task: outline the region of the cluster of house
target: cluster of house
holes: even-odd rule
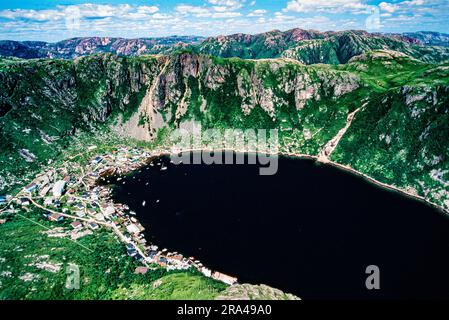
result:
[[[98,184],[99,178],[104,178],[116,174],[120,175],[138,169],[150,160],[151,154],[139,148],[132,149],[123,147],[115,150],[110,153],[96,156],[84,169],[85,175],[81,177],[69,172],[64,168],[56,170],[50,170],[38,176],[28,185],[24,188],[23,193],[29,197],[21,196],[14,200],[22,206],[30,205],[28,197],[50,209],[43,215],[51,221],[58,222],[73,216],[75,221],[71,223],[71,238],[75,240],[91,234],[102,225],[107,225],[119,230],[126,245],[128,255],[148,266],[155,264],[168,270],[184,270],[194,267],[208,277],[230,284],[236,283],[237,279],[218,272],[213,272],[205,267],[198,261],[193,258],[187,258],[177,253],[170,253],[165,249],[159,250],[157,246],[147,243],[143,233],[144,228],[133,215],[136,215],[126,205],[115,203],[111,200],[109,187]],[[140,267],[135,273],[145,273],[148,267]],[[7,197],[1,197],[0,201],[6,203]]]

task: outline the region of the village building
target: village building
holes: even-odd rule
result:
[[[17,202],[23,206],[29,206],[30,204],[30,202],[28,198],[22,198]]]
[[[201,267],[201,272],[207,277],[211,277],[212,275],[212,271],[209,269],[205,267],[203,267],[202,269]]]
[[[168,262],[168,260],[164,257],[161,256],[157,258],[157,263],[160,265],[158,266],[165,267],[166,267]]]
[[[96,157],[93,161],[92,159],[92,164],[94,164],[95,165],[100,163],[101,161],[102,163],[102,158],[98,156],[99,157]]]
[[[64,220],[64,216],[61,215],[57,213],[53,213],[53,214],[49,216],[49,219],[50,221],[59,222]]]
[[[43,188],[39,191],[39,196],[44,197],[45,197],[51,188],[50,186],[47,186]]]
[[[85,217],[85,213],[82,211],[77,211],[75,212],[76,216],[77,216],[81,218]]]
[[[105,217],[102,215],[104,214],[98,213],[95,214],[95,219],[99,221],[105,221]]]
[[[32,183],[30,184],[25,187],[25,191],[30,192],[30,193],[38,189],[38,185],[36,183]]]
[[[212,275],[212,278],[219,281],[223,282],[229,285],[232,285],[236,283],[237,282],[237,278],[229,276],[219,272],[215,271]]]
[[[49,206],[53,204],[53,198],[51,197],[47,197],[46,199],[45,197],[44,204],[45,206]]]
[[[137,251],[134,249],[128,249],[127,252],[129,256],[134,257],[136,254],[137,256]]]
[[[98,229],[99,227],[99,225],[93,222],[91,222],[88,224],[91,229],[94,230]]]
[[[133,233],[131,234],[136,234],[140,232],[140,231],[136,224],[128,224],[130,225],[126,226],[128,232]]]
[[[75,221],[71,223],[72,228],[75,229],[81,229],[83,227],[82,223],[78,221]]]
[[[61,197],[64,191],[65,185],[66,185],[66,181],[62,180],[58,180],[54,185],[52,191],[54,197],[57,198]]]

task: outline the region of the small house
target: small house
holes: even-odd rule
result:
[[[64,216],[61,215],[57,213],[53,213],[53,214],[49,216],[49,219],[50,221],[59,222],[64,220]]]
[[[107,206],[105,210],[104,208],[104,212],[103,210],[105,216],[108,216],[106,217],[113,215],[115,212],[115,208],[112,206],[108,206],[108,208]]]
[[[64,191],[65,185],[66,185],[66,181],[62,180],[58,180],[54,185],[52,190],[53,196],[57,198],[61,197]]]
[[[212,274],[212,278],[219,281],[223,282],[229,285],[232,285],[236,283],[237,282],[237,278],[229,276],[225,274],[219,272],[215,272]]]
[[[212,271],[209,269],[205,267],[204,266],[201,270],[202,273],[207,277],[211,277],[212,275]]]
[[[44,204],[44,205],[48,206],[53,204],[53,198],[51,197],[47,197],[46,199],[45,197]]]
[[[128,232],[132,233],[133,234],[139,233],[140,231],[138,227],[136,226],[138,225],[133,224],[129,224],[131,225],[126,226]]]
[[[41,197],[45,197],[50,190],[50,186],[47,186],[42,189],[41,190],[39,193],[39,194]]]
[[[143,261],[143,258],[138,252],[135,256],[134,254],[134,258],[135,260],[141,262],[139,261]]]
[[[30,202],[28,198],[21,198],[20,200],[20,204],[23,206],[29,206],[30,204]]]
[[[76,211],[75,213],[78,217],[82,218],[85,217],[85,213],[82,211]]]
[[[105,217],[102,215],[104,214],[98,213],[95,215],[95,219],[99,221],[105,221]]]
[[[36,190],[37,190],[38,186],[36,183],[31,183],[25,187],[25,191],[30,192],[30,193]]]
[[[82,224],[81,222],[77,221],[71,223],[72,228],[76,230],[81,229],[83,225]]]
[[[98,156],[99,157],[96,157],[93,161],[92,159],[92,164],[94,164],[95,165],[100,163],[101,161],[102,163],[102,158]]]
[[[99,228],[99,225],[93,222],[91,222],[90,224],[89,222],[89,227],[93,230],[95,230]]]
[[[156,257],[158,253],[157,251],[150,250],[148,253],[149,257],[152,259]]]

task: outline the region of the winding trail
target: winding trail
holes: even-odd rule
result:
[[[361,110],[363,106],[350,113],[347,117],[347,121],[345,127],[340,130],[335,137],[330,140],[323,148],[319,154],[318,159],[320,162],[327,163],[331,162],[330,157],[338,145],[344,135],[351,125],[353,120],[354,120],[356,113]]]

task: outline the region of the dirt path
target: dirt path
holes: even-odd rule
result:
[[[335,137],[330,140],[323,148],[319,154],[318,156],[318,160],[322,162],[326,163],[330,162],[330,157],[338,145],[340,141],[344,135],[351,125],[354,118],[356,114],[362,107],[360,107],[348,115],[347,120],[345,127],[340,130]]]

